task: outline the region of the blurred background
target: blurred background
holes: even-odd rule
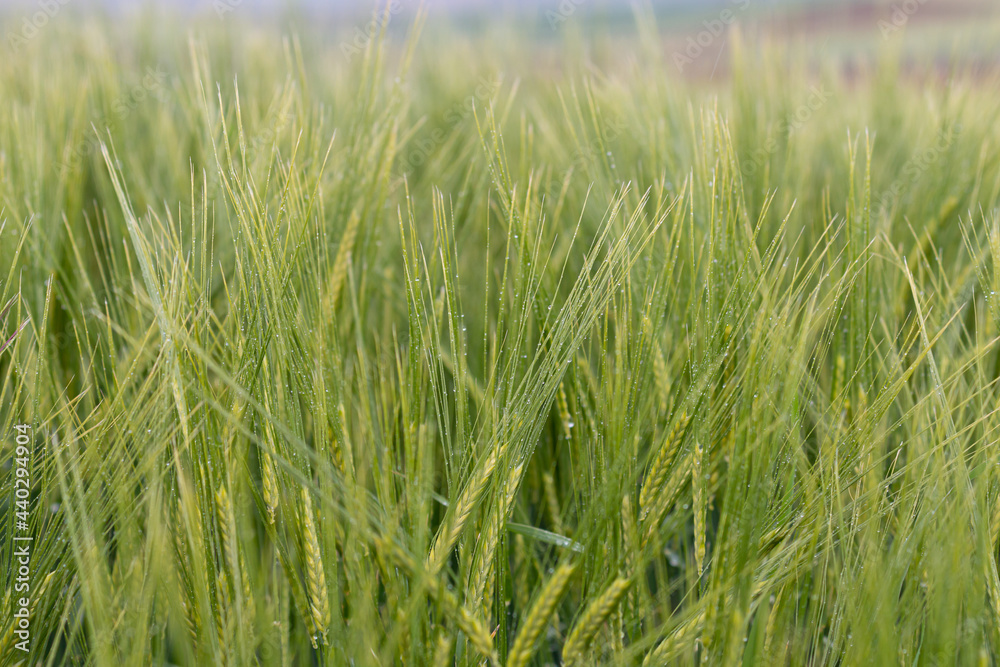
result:
[[[98,17],[132,27],[145,24],[153,31],[160,21],[181,21],[198,30],[230,29],[255,23],[283,26],[286,31],[318,37],[348,54],[355,48],[361,48],[383,26],[391,40],[407,33],[422,6],[428,14],[428,25],[433,30],[503,42],[503,30],[512,31],[520,43],[538,47],[532,58],[540,67],[559,66],[560,55],[546,56],[545,45],[580,44],[594,64],[607,65],[636,45],[635,37],[644,29],[654,30],[664,57],[673,60],[678,72],[689,78],[711,79],[728,71],[726,52],[735,29],[752,45],[776,43],[841,63],[847,77],[869,56],[887,47],[901,58],[901,68],[944,74],[958,66],[968,73],[991,71],[1000,63],[1000,3],[995,0],[639,0],[337,0],[0,0],[0,29],[10,50],[16,50],[64,13],[77,18]]]

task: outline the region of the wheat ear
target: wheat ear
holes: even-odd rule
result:
[[[267,510],[269,523],[274,524],[279,495],[277,478],[273,463],[268,453],[261,452],[261,464],[263,495],[263,499]]]
[[[676,467],[666,484],[653,500],[652,505],[641,514],[641,522],[644,526],[643,549],[645,547],[655,530],[657,525],[668,507],[677,497],[693,467],[693,454],[688,454]]]
[[[505,524],[519,487],[523,470],[523,464],[518,464],[509,475],[505,494],[498,498],[498,505],[486,518],[486,531],[480,542],[473,569],[473,573],[466,599],[481,600],[481,607],[488,610],[492,605],[492,585],[494,562],[493,556],[498,543],[501,529]]]
[[[670,466],[679,448],[686,428],[690,418],[686,412],[682,412],[660,447],[641,488],[639,502],[641,514],[646,512],[654,497],[666,480]]]
[[[586,649],[603,624],[614,610],[628,589],[631,579],[620,577],[612,582],[604,592],[589,604],[569,635],[563,649],[563,664],[569,667],[582,661]]]
[[[701,444],[696,441],[694,446],[692,472],[692,482],[694,518],[695,560],[699,578],[703,575],[704,563],[706,548],[706,498],[703,473],[702,469],[703,451]]]
[[[563,594],[575,567],[569,564],[564,564],[559,566],[546,583],[538,597],[528,613],[516,637],[508,658],[507,667],[522,667],[527,664],[534,652],[535,646],[539,637],[546,627],[555,609]]]
[[[360,225],[360,215],[355,209],[350,216],[339,244],[326,294],[326,301],[324,305],[324,312],[332,312],[336,305],[345,279],[348,265],[356,234]]]
[[[451,664],[451,655],[453,640],[448,636],[442,632],[438,637],[436,644],[434,656],[434,663],[435,667],[447,667]]]
[[[678,649],[689,641],[693,641],[701,629],[705,619],[705,612],[701,611],[693,618],[682,625],[671,635],[658,644],[654,650],[647,654],[642,663],[642,667],[659,667],[663,665],[672,664],[671,660]]]
[[[441,528],[427,559],[427,568],[431,575],[436,575],[472,513],[477,505],[479,498],[497,465],[499,454],[498,449],[494,448],[486,458],[481,468],[475,472],[456,502],[454,511]]]
[[[494,666],[500,665],[491,636],[482,623],[467,607],[459,603],[455,596],[433,575],[419,567],[415,561],[394,543],[391,539],[375,538],[375,546],[385,556],[412,577],[418,578],[425,585],[430,596],[437,601],[468,639],[470,644]]]
[[[309,597],[309,609],[311,620],[317,635],[312,638],[314,647],[318,645],[318,635],[322,635],[325,642],[325,634],[329,624],[330,612],[324,571],[312,506],[310,492],[303,486],[302,491],[303,515],[302,520],[304,549],[306,560],[307,585]]]

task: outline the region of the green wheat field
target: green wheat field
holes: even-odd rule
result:
[[[975,39],[921,24],[886,32],[872,22],[831,39],[786,39],[733,21],[692,61],[647,5],[612,27],[579,14],[468,26],[396,4],[333,30],[303,18],[261,22],[248,10],[140,14],[127,20],[63,9],[33,33],[8,13],[0,71],[0,523],[0,663],[5,665],[630,666],[689,665],[995,665],[1000,659],[1000,384],[1000,68]],[[997,24],[980,21],[975,34],[996,45]]]

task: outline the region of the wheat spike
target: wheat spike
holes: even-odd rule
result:
[[[227,460],[231,454],[233,441],[234,443],[238,430],[237,425],[241,421],[246,405],[246,401],[242,398],[238,396],[234,401],[229,413],[230,417],[227,421],[224,429],[223,440],[225,448],[224,453]]]
[[[274,524],[279,495],[277,478],[273,463],[268,454],[261,452],[261,470],[262,476],[263,498],[268,515],[269,523]]]
[[[791,533],[793,527],[793,523],[783,523],[776,528],[769,531],[762,536],[760,540],[760,550],[762,554],[770,553],[773,549]]]
[[[245,605],[244,612],[244,619],[245,631],[248,637],[252,637],[254,626],[254,619],[256,615],[255,601],[253,595],[253,587],[251,586],[247,567],[241,550],[239,556],[240,574],[243,600]]]
[[[183,610],[185,619],[185,623],[191,636],[192,642],[197,646],[200,634],[200,624],[197,612],[193,602],[190,598],[185,586],[185,593],[181,602],[181,606]]]
[[[694,447],[692,469],[692,480],[694,519],[695,558],[699,578],[703,575],[706,546],[706,502],[704,486],[704,475],[702,469],[703,452],[701,444],[696,441]]]
[[[229,597],[231,585],[233,593],[240,593],[236,601],[241,599],[245,604],[242,617],[237,615],[237,619],[241,618],[244,623],[248,625],[248,629],[252,631],[252,619],[254,615],[254,601],[252,595],[252,591],[240,548],[236,540],[235,517],[231,498],[228,493],[225,482],[220,487],[215,496],[221,537],[226,561],[226,566],[220,574],[220,584],[223,588],[226,595],[225,601],[228,606],[231,601]]]
[[[227,566],[224,578],[220,572],[223,582],[228,581],[236,593],[238,584],[242,598],[246,605],[244,621],[251,625],[254,614],[254,602],[251,588],[243,557],[236,539],[235,516],[231,498],[228,493],[224,482],[216,493],[217,513]]]
[[[499,453],[495,447],[484,461],[481,469],[475,472],[456,502],[454,511],[442,526],[429,554],[427,561],[427,568],[431,575],[436,575],[476,506],[480,496],[496,467]]]
[[[570,440],[572,436],[571,428],[572,430],[573,422],[569,410],[567,397],[564,388],[565,382],[561,382],[557,394],[557,404],[564,435],[566,440]]]
[[[680,462],[662,490],[653,500],[652,506],[643,511],[640,519],[645,529],[643,541],[644,549],[666,510],[674,501],[682,488],[693,467],[693,457],[690,453]]]
[[[621,653],[624,649],[625,627],[625,616],[624,609],[625,603],[621,602],[617,607],[612,616],[612,650],[616,653]]]
[[[220,535],[229,570],[234,573],[238,568],[238,562],[235,550],[235,520],[231,500],[224,482],[215,494],[216,508],[219,523]]]
[[[232,599],[230,591],[230,584],[235,588],[236,582],[234,578],[240,566],[235,539],[235,519],[231,500],[224,481],[215,495],[216,510],[225,560],[225,565],[219,572],[217,578],[217,598],[219,606],[219,614],[217,620],[220,643],[224,651],[227,645],[227,638],[232,629]]]
[[[330,619],[330,612],[324,570],[311,502],[311,496],[307,488],[303,487],[302,492],[303,515],[302,519],[303,535],[303,543],[306,560],[306,573],[311,620],[315,633],[311,640],[315,648],[318,644],[318,636],[322,635],[325,643],[325,635]]]
[[[55,573],[50,571],[42,581],[38,589],[37,593],[32,595],[29,617],[33,617],[40,600],[44,598],[51,580]],[[0,640],[0,658],[5,657],[13,644],[15,624],[11,623],[6,631]],[[10,589],[5,593],[4,606],[8,603],[10,594]]]
[[[230,644],[227,640],[229,628],[228,615],[228,611],[230,608],[230,598],[224,573],[225,572],[219,571],[216,577],[216,597],[215,622],[220,651],[219,657],[223,660],[223,664],[228,664],[228,657],[227,648]]]
[[[459,603],[453,594],[437,580],[433,574],[423,570],[391,540],[382,538],[375,538],[376,548],[411,576],[418,577],[426,587],[429,593],[442,607],[468,639],[470,644],[494,666],[499,665],[498,658],[493,646],[492,637],[478,618],[465,606]]]
[[[336,469],[343,474],[346,472],[346,466],[343,454],[343,447],[339,441],[333,428],[328,428],[328,440],[330,443],[331,456]]]
[[[185,543],[183,539],[183,527],[179,507],[175,512],[172,529],[174,541],[174,546],[183,595],[181,601],[186,623],[193,640],[196,644],[200,635],[200,622],[196,601],[192,593],[188,575],[190,567]]]
[[[675,652],[690,641],[695,639],[703,624],[706,615],[702,610],[693,618],[675,630],[673,634],[661,641],[654,650],[647,654],[642,663],[642,667],[659,667],[672,664],[671,660],[675,657]]]
[[[671,464],[682,440],[684,432],[690,419],[686,412],[682,412],[665,439],[656,456],[647,474],[640,492],[640,512],[646,512],[653,498],[665,481]]]
[[[614,610],[630,585],[630,579],[619,577],[613,581],[601,595],[591,602],[568,636],[563,649],[563,662],[567,667],[581,662],[586,649],[603,624]]]
[[[263,427],[264,434],[269,451],[259,451],[261,470],[264,503],[268,513],[269,523],[273,524],[279,501],[279,490],[276,473],[272,457],[277,450],[276,446],[277,442],[274,433],[273,424],[269,421],[265,420]],[[266,390],[263,394],[263,403],[268,416],[272,415],[269,394]],[[268,371],[266,358],[264,359],[265,372]]]
[[[556,607],[562,596],[576,566],[568,564],[561,564],[546,583],[524,620],[518,632],[507,662],[507,667],[522,667],[527,664],[534,652],[535,646],[539,637],[546,627]]]
[[[765,627],[765,633],[763,647],[761,654],[764,661],[768,664],[774,664],[771,654],[775,631],[782,594],[784,589],[780,589],[774,599],[770,609]]]
[[[434,658],[434,663],[435,667],[448,667],[451,663],[451,655],[453,640],[448,636],[442,632],[438,637],[435,649]]]
[[[501,527],[505,524],[519,486],[523,469],[523,464],[519,464],[511,471],[506,488],[506,492],[503,496],[498,498],[498,505],[491,514],[486,517],[486,533],[481,539],[473,570],[473,575],[467,595],[470,600],[482,600],[479,604],[483,609],[489,609],[492,605],[492,595],[493,555],[498,544]]]
[[[355,209],[351,214],[340,241],[334,263],[324,305],[324,312],[331,312],[336,307],[345,278],[354,242],[360,223],[360,215]]]
[[[456,625],[465,633],[473,647],[482,655],[486,657],[492,665],[498,663],[491,636],[482,623],[466,606],[459,604],[452,594],[445,589],[439,587],[439,599],[445,601],[447,607],[453,609]]]

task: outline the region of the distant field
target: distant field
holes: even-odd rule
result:
[[[0,565],[0,664],[36,665],[994,665],[1000,657],[1000,453],[1000,108],[996,18],[977,5],[928,0],[894,31],[878,27],[891,6],[811,7],[783,12],[741,1],[678,15],[644,6],[609,23],[583,4],[557,21],[513,12],[491,20],[389,8],[381,18],[351,20],[282,10],[269,19],[236,1],[189,10],[145,9],[115,19],[66,4],[42,19],[9,9],[0,68]]]

